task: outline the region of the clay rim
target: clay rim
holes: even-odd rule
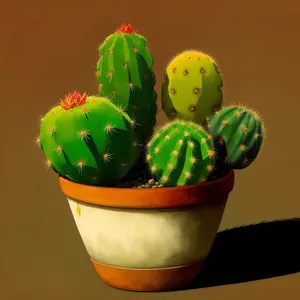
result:
[[[62,192],[66,197],[76,201],[101,206],[125,208],[142,208],[146,209],[161,208],[182,207],[207,202],[218,202],[224,200],[226,200],[234,185],[234,171],[231,169],[227,175],[217,180],[194,185],[176,187],[148,188],[141,189],[135,188],[100,187],[81,184],[73,182],[62,177],[59,177],[59,182]]]

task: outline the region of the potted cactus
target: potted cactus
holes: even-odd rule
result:
[[[58,174],[60,187],[68,202],[77,227],[92,263],[100,276],[107,284],[122,289],[138,291],[162,291],[179,289],[191,283],[201,269],[213,243],[221,221],[228,196],[234,185],[234,170],[248,167],[257,157],[263,141],[263,125],[257,114],[243,107],[222,107],[222,77],[215,61],[211,56],[198,51],[185,51],[173,59],[167,68],[162,89],[162,107],[171,121],[154,132],[153,128],[156,122],[157,104],[157,95],[154,90],[155,76],[152,68],[153,60],[144,37],[136,32],[132,26],[123,24],[117,31],[108,36],[100,47],[96,75],[99,86],[99,94],[94,96],[76,92],[68,94],[43,117],[37,142],[46,156],[47,165]]]

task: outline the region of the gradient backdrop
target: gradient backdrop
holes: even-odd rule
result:
[[[246,283],[195,290],[157,294],[145,294],[125,292],[108,287],[99,279],[90,262],[74,223],[67,203],[59,188],[56,175],[43,167],[43,155],[32,142],[38,131],[38,118],[53,104],[68,92],[73,90],[86,91],[90,94],[97,92],[94,74],[97,58],[97,47],[104,38],[123,22],[130,22],[146,37],[155,60],[154,68],[157,76],[157,90],[159,94],[166,64],[177,53],[188,48],[198,48],[212,54],[217,60],[224,74],[224,104],[246,103],[258,110],[264,118],[268,129],[266,142],[262,154],[252,166],[243,171],[236,172],[236,184],[227,206],[220,230],[244,224],[248,224],[279,218],[300,217],[299,180],[299,164],[300,55],[300,6],[298,1],[237,1],[176,1],[156,0],[148,1],[60,1],[19,0],[15,1],[2,1],[0,13],[0,78],[1,94],[0,118],[1,128],[0,149],[1,153],[0,254],[0,300],[29,299],[33,300],[148,299],[295,299],[300,297],[299,274]],[[167,120],[161,111],[158,117],[158,126]]]

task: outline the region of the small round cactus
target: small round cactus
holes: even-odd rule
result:
[[[225,144],[227,153],[227,155],[224,159],[225,163],[229,164],[232,169],[243,169],[250,165],[255,160],[259,153],[264,139],[264,127],[263,122],[256,112],[245,107],[241,106],[227,106],[229,107],[224,107],[215,113],[213,117],[209,121],[208,127],[211,133],[217,140],[216,146]]]
[[[180,120],[174,120],[163,127],[153,136],[148,145],[148,149],[146,157],[150,168],[150,172],[157,178],[160,183],[167,187],[198,184],[206,181],[208,176],[214,167],[215,153],[213,145],[213,138],[199,125],[192,122],[187,122]]]
[[[131,119],[135,121],[134,131],[141,144],[153,134],[153,129],[156,123],[157,103],[157,95],[154,89],[156,81],[154,72],[152,71],[153,59],[147,47],[147,40],[141,35],[129,24],[127,25],[123,24],[115,32],[108,36],[100,46],[98,50],[99,56],[96,69],[96,77],[99,87],[99,96],[104,97],[108,97],[115,104],[124,108]]]
[[[139,150],[134,139],[134,133],[130,118],[126,114],[107,99],[75,92],[69,94],[62,100],[60,104],[51,109],[42,119],[39,138],[39,144],[47,159],[47,165],[63,177],[82,184],[110,186],[120,179],[125,176],[134,163]]]
[[[220,71],[214,59],[210,56],[202,52],[196,51],[184,51],[173,59],[168,66],[166,70],[165,79],[162,88],[162,103],[163,109],[167,116],[171,120],[177,118],[198,123],[202,125],[206,124],[207,120],[215,111],[221,107],[223,98],[223,83]]]

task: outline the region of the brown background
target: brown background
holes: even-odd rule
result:
[[[261,155],[253,165],[246,170],[237,172],[235,188],[230,197],[220,229],[278,218],[300,217],[299,184],[299,157],[300,61],[300,7],[298,1],[246,1],[181,1],[152,0],[148,2],[138,1],[50,1],[30,0],[26,1],[3,1],[0,12],[1,132],[0,143],[1,147],[0,268],[0,299],[6,300],[27,299],[37,300],[60,299],[206,299],[297,299],[300,293],[299,274],[248,283],[189,291],[159,294],[145,294],[125,292],[113,289],[103,284],[94,271],[71,216],[68,205],[59,188],[56,175],[43,167],[43,155],[31,142],[38,132],[38,117],[46,112],[48,108],[68,92],[76,89],[91,94],[96,92],[96,82],[93,76],[97,57],[97,45],[122,22],[130,22],[148,39],[150,48],[155,58],[155,69],[157,76],[157,91],[159,92],[165,66],[173,55],[187,48],[198,48],[210,53],[216,57],[224,74],[224,104],[246,103],[260,111],[268,127],[268,138]],[[159,114],[159,125],[166,121],[164,114]]]

